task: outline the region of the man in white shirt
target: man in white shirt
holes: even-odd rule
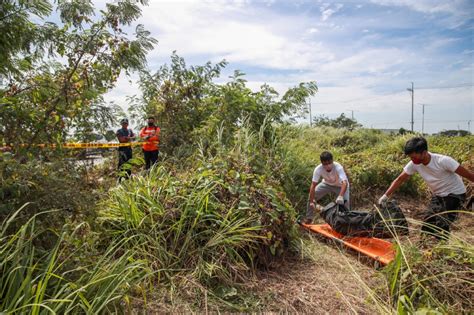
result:
[[[314,218],[314,210],[316,207],[314,200],[316,197],[316,202],[323,198],[326,195],[331,193],[337,195],[336,204],[345,205],[348,210],[350,202],[349,197],[349,182],[342,166],[338,163],[333,161],[333,157],[331,153],[325,150],[320,156],[321,163],[314,169],[313,176],[309,194],[309,201],[306,216],[304,223],[310,224]],[[318,184],[321,177],[323,178],[322,182]]]
[[[422,232],[430,233],[440,239],[443,233],[449,234],[451,222],[455,221],[466,197],[466,189],[461,176],[471,181],[474,181],[474,173],[460,165],[457,161],[448,156],[429,152],[427,141],[421,137],[415,137],[406,142],[404,152],[412,159],[404,168],[402,172],[392,183],[386,192],[379,200],[379,204],[385,203],[397,188],[410,178],[410,176],[418,172],[428,185],[433,195],[428,209],[425,216]]]

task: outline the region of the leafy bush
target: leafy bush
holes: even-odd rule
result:
[[[214,82],[220,75],[227,62],[221,61],[214,65],[209,62],[202,66],[188,66],[183,59],[174,53],[171,57],[171,64],[160,67],[156,73],[141,72],[139,85],[141,90],[141,96],[130,98],[131,106],[131,116],[135,119],[150,115],[156,117],[162,130],[173,130],[162,134],[162,141],[167,145],[162,149],[169,154],[177,148],[193,144],[200,140],[210,141],[218,129],[222,131],[221,140],[225,142],[231,142],[234,134],[240,127],[245,119],[248,127],[257,132],[261,126],[267,123],[281,123],[286,116],[300,116],[307,111],[306,99],[319,91],[315,82],[301,83],[289,89],[281,97],[275,89],[264,83],[257,92],[253,92],[246,84],[243,73],[236,70],[230,81],[224,84],[218,84]]]
[[[326,127],[311,128],[305,127],[283,126],[278,129],[279,141],[284,144],[281,157],[285,174],[281,175],[282,184],[294,204],[301,208],[305,207],[309,186],[314,168],[320,163],[319,154],[325,150],[331,151],[337,161],[343,165],[351,183],[351,193],[353,202],[357,205],[375,201],[375,196],[387,189],[391,182],[398,176],[409,159],[404,156],[403,149],[405,143],[412,135],[393,136],[383,134],[375,130],[362,129],[350,131]],[[429,151],[449,155],[462,163],[472,164],[472,150],[473,136],[451,138],[434,136],[428,137]],[[411,177],[400,189],[397,193],[414,197],[427,195],[428,191],[426,185],[419,175]]]
[[[243,279],[258,266],[267,266],[287,249],[295,237],[295,212],[278,183],[260,167],[263,147],[255,145],[259,139],[255,134],[243,132],[236,136],[236,145],[229,149],[216,143],[214,147],[200,150],[179,167],[163,162],[146,176],[132,178],[111,190],[109,198],[102,203],[101,220],[109,234],[121,238],[133,238],[129,245],[138,250],[139,257],[144,258],[155,272],[157,279],[170,283],[179,275],[188,275],[207,285],[230,284]]]
[[[92,205],[98,200],[100,193],[98,182],[90,178],[91,174],[87,168],[70,161],[64,157],[55,159],[48,162],[36,160],[21,162],[8,153],[0,153],[0,221],[24,204],[28,204],[24,210],[16,217],[17,227],[24,223],[36,213],[53,209],[60,210],[54,215],[54,219],[47,216],[41,216],[38,220],[48,220],[47,227],[60,229],[67,220],[71,219],[91,221],[95,215]]]

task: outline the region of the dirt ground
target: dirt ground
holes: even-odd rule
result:
[[[368,295],[367,285],[372,289],[376,287],[384,291],[387,286],[382,275],[376,272],[374,268],[366,263],[359,261],[353,253],[348,254],[342,249],[327,243],[320,242],[318,252],[319,256],[317,261],[292,259],[283,263],[274,270],[259,273],[252,289],[265,299],[264,311],[269,312],[309,313],[315,314],[338,313],[347,313],[370,314],[379,313],[380,310],[375,309]],[[382,295],[379,299],[384,300]]]

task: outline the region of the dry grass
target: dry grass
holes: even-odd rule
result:
[[[180,292],[155,292],[145,307],[148,314],[179,313],[236,312],[234,311],[255,312],[299,313],[308,314],[345,313],[370,314],[380,313],[368,295],[367,284],[372,288],[378,287],[382,292],[387,286],[384,277],[368,264],[358,261],[357,257],[345,254],[343,249],[321,242],[315,241],[313,237],[309,237],[314,245],[306,249],[314,256],[301,259],[297,257],[287,257],[283,259],[270,270],[258,272],[253,279],[238,288],[239,302],[247,300],[248,308],[236,309],[197,284],[189,282],[176,290]],[[375,298],[387,298],[388,296]]]
[[[308,313],[347,313],[372,314],[378,311],[370,302],[365,285],[373,287],[386,287],[385,281],[374,269],[353,257],[345,255],[344,250],[326,243],[315,242],[312,249],[314,257],[301,260],[293,258],[283,261],[276,269],[259,273],[256,280],[249,287],[257,294],[265,299],[264,310],[272,312]]]

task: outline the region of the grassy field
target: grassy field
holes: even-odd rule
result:
[[[411,236],[395,238],[399,253],[394,263],[377,271],[369,261],[301,231],[294,222],[304,210],[312,172],[322,150],[331,150],[348,172],[352,186],[353,206],[358,209],[374,209],[375,200],[398,174],[407,160],[402,153],[403,144],[410,136],[388,136],[373,130],[346,131],[337,129],[284,126],[253,132],[244,125],[234,134],[234,141],[225,143],[218,139],[205,145],[197,142],[195,150],[181,156],[168,155],[149,173],[139,172],[140,158],[133,167],[135,176],[118,185],[113,178],[113,159],[95,168],[83,169],[81,190],[56,189],[55,199],[48,198],[44,185],[55,187],[64,184],[65,177],[52,177],[43,185],[33,184],[40,173],[53,171],[50,164],[39,164],[34,172],[22,172],[22,164],[7,168],[8,156],[2,155],[4,183],[11,184],[2,186],[4,206],[18,211],[5,211],[0,237],[0,312],[63,313],[84,313],[146,311],[153,312],[235,311],[244,312],[266,311],[311,312],[410,313],[418,311],[456,313],[472,311],[474,298],[473,273],[474,254],[472,234],[474,227],[472,212],[462,214],[449,241],[421,246],[419,238],[419,218],[428,195],[427,188],[417,175],[395,195],[410,221]],[[473,169],[473,137],[429,137],[430,150],[449,155]],[[87,195],[87,206],[75,199],[70,199],[72,210],[61,209],[59,201],[79,193]],[[13,185],[26,185],[18,195],[5,194],[6,189],[14,190]],[[33,196],[47,196],[35,202],[21,205]],[[8,177],[16,177],[15,183],[4,181]]]
[[[388,135],[366,128],[343,114],[333,119],[315,114],[314,125],[325,126],[312,128],[294,123],[308,114],[308,103],[318,92],[318,82],[328,78],[311,75],[306,82],[292,82],[284,92],[265,83],[256,88],[254,72],[247,77],[243,72],[223,60],[191,65],[174,51],[164,65],[147,55],[167,47],[156,46],[162,33],[155,40],[140,16],[149,1],[101,1],[97,8],[92,1],[0,1],[0,216],[0,314],[38,314],[231,313],[243,312],[453,314],[474,312],[474,223],[472,211],[463,211],[449,240],[437,243],[419,238],[420,221],[430,193],[419,176],[413,176],[395,195],[410,223],[410,236],[393,236],[398,252],[395,262],[383,269],[376,269],[371,261],[300,230],[296,220],[305,212],[311,177],[322,150],[330,150],[347,171],[351,184],[353,209],[376,211],[376,201],[408,161],[401,151],[409,135]],[[145,172],[141,148],[135,147],[134,158],[125,165],[134,175],[120,182],[126,170],[117,171],[117,151],[107,151],[100,164],[84,161],[87,151],[64,147],[67,142],[129,141],[115,134],[125,117],[132,127],[140,129],[151,116],[160,130],[160,161],[154,168]],[[428,136],[431,151],[448,154],[472,170],[474,136],[455,137]],[[114,93],[120,94],[120,104],[109,100]],[[469,182],[468,195],[472,196],[473,186]],[[123,89],[123,82],[134,88]]]

